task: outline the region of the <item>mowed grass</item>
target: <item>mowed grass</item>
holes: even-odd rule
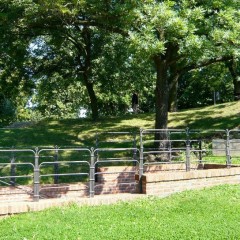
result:
[[[140,128],[148,129],[150,128],[154,128],[155,114],[151,113],[147,114],[125,115],[118,117],[113,117],[103,118],[98,121],[93,121],[89,119],[44,120],[36,123],[29,127],[14,129],[0,129],[0,147],[41,147],[45,146],[50,147],[57,146],[86,146],[95,147],[96,133],[106,131],[127,131],[139,133]],[[169,113],[169,128],[177,128],[186,129],[187,127],[191,129],[232,129],[240,127],[240,101],[209,106],[202,108],[181,111],[174,113]]]
[[[41,212],[35,212],[13,216],[0,220],[0,239],[12,240],[27,239],[39,239],[43,240],[58,239],[95,239],[182,239],[240,239],[240,223],[239,219],[240,209],[240,190],[239,185],[223,185],[216,187],[194,191],[186,191],[163,199],[155,197],[150,197],[132,202],[123,202],[111,205],[91,206],[77,206],[75,203],[65,207],[48,209]]]

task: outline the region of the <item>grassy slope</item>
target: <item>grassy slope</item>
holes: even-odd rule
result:
[[[45,120],[37,123],[31,127],[18,129],[2,129],[0,132],[0,146],[7,147],[16,146],[20,147],[25,146],[82,146],[80,145],[94,146],[95,142],[95,133],[103,131],[139,131],[140,128],[154,128],[154,114],[139,114],[135,115],[127,115],[120,117],[105,118],[95,122],[88,119],[49,120]],[[194,129],[231,129],[240,127],[240,101],[201,108],[188,110],[187,110],[169,114],[169,128],[184,128],[188,127]]]
[[[178,127],[182,128],[189,127],[193,129],[232,129],[240,127],[240,101],[236,102],[232,102],[221,104],[200,108],[183,111],[176,113],[170,114],[169,123],[169,127],[174,127],[174,128]]]

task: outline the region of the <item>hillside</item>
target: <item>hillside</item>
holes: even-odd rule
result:
[[[140,128],[154,128],[154,114],[138,114],[136,115],[127,115],[120,117],[104,118],[96,122],[86,119],[46,120],[29,124],[14,124],[12,128],[1,129],[0,135],[1,133],[0,146],[3,147],[9,147],[13,146],[17,147],[54,146],[56,145],[61,146],[95,146],[95,133],[103,131],[139,131]],[[207,107],[181,111],[169,114],[169,128],[182,128],[184,129],[188,127],[192,129],[231,129],[240,127],[240,101],[209,106]]]
[[[198,129],[231,129],[240,127],[240,101],[236,102],[232,102],[221,104],[214,105],[202,108],[197,108],[189,110],[182,111],[175,113],[170,114],[169,123],[169,128],[173,127],[174,128],[186,128],[186,127]]]

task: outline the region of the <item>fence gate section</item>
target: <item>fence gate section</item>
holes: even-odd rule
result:
[[[89,181],[90,176],[91,156],[91,150],[86,148],[60,148],[56,146],[55,148],[43,148],[38,151],[38,162],[35,162],[35,167],[39,167],[39,176],[37,176],[39,182],[35,184],[35,197],[46,198],[53,197],[57,197],[62,195],[66,195],[74,197],[80,196],[84,196],[89,195],[90,190]]]
[[[131,132],[103,132],[96,135],[96,149],[94,150],[95,162],[94,166],[95,170],[95,181],[94,194],[123,193],[132,193],[136,192],[136,187],[135,174],[138,173],[139,165],[139,151],[136,146],[136,135]]]

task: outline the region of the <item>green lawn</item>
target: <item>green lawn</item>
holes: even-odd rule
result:
[[[18,215],[10,217],[0,220],[0,239],[12,240],[27,239],[44,239],[48,240],[53,239],[95,239],[182,239],[240,239],[240,223],[239,219],[240,211],[240,190],[239,185],[225,185],[198,191],[187,191],[162,199],[155,197],[150,197],[146,199],[137,200],[133,202],[123,202],[111,205],[93,206],[84,206],[80,207],[74,204],[66,207],[48,209],[41,212],[35,212]]]

